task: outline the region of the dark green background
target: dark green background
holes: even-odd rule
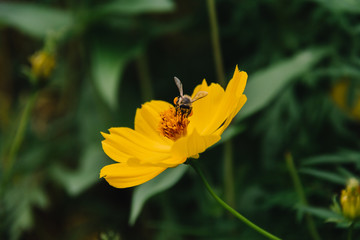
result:
[[[128,225],[133,189],[118,189],[110,187],[105,180],[98,178],[101,167],[112,162],[102,151],[100,132],[116,126],[132,127],[136,109],[146,100],[159,99],[171,102],[178,93],[172,76],[180,77],[184,85],[184,91],[188,93],[205,78],[210,82],[216,82],[216,77],[206,1],[173,0],[124,0],[104,1],[86,0],[78,1],[44,0],[40,1],[1,1],[0,6],[0,120],[1,173],[0,223],[1,239],[257,239],[266,239],[227,214],[208,194],[193,170],[189,169],[174,186],[148,199],[134,226]],[[310,239],[303,211],[316,212],[314,207],[329,209],[333,196],[340,193],[348,177],[358,175],[360,166],[359,137],[359,121],[336,106],[330,96],[331,90],[336,82],[346,79],[351,82],[345,102],[351,107],[356,104],[360,70],[359,45],[360,21],[360,2],[349,0],[295,0],[218,0],[216,2],[223,62],[228,82],[236,66],[249,74],[248,85],[245,91],[248,101],[223,137],[232,138],[234,161],[235,208],[261,227],[284,239]],[[30,82],[23,70],[30,67],[28,57],[43,47],[50,30],[60,35],[56,43],[57,65],[50,79],[34,87]],[[201,155],[199,160],[211,184],[220,196],[224,196],[223,145],[218,144]],[[24,105],[35,91],[39,95],[26,125],[25,135],[16,157],[12,171],[8,173],[8,156]],[[346,230],[324,220],[328,215],[316,213],[314,220],[322,239],[345,239]],[[286,152],[291,152],[300,175],[309,204],[301,204],[285,162]],[[150,80],[152,90],[142,82],[143,74]],[[151,91],[142,93],[142,86]],[[360,235],[355,229],[354,239]],[[5,181],[7,173],[10,181]]]

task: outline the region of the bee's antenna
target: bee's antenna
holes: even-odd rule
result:
[[[183,87],[181,81],[176,77],[174,77],[175,82],[177,87],[178,87],[180,94],[181,97],[183,97]]]

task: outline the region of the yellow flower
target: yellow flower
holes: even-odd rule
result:
[[[48,78],[52,72],[55,66],[55,56],[46,51],[42,50],[35,53],[29,58],[29,60],[31,64],[31,71],[34,76],[38,78]]]
[[[354,86],[355,88],[355,94],[354,99],[354,103],[350,104],[349,104],[347,99],[350,92],[350,81],[345,79],[342,79],[336,83],[332,89],[331,94],[333,100],[339,108],[345,112],[347,114],[354,119],[359,121],[360,119],[360,90],[358,86]]]
[[[351,220],[355,220],[360,218],[360,189],[359,182],[355,178],[351,178],[348,182],[346,189],[342,190],[340,200],[342,208],[343,214],[345,217]]]
[[[228,84],[225,91],[219,84],[213,83],[209,86],[205,80],[195,88],[191,97],[195,96],[198,91],[206,91],[208,95],[192,104],[192,113],[188,114],[181,114],[172,104],[162,101],[152,101],[144,103],[141,108],[137,110],[135,118],[135,129],[126,128],[122,127],[109,129],[110,134],[102,133],[105,140],[102,141],[102,146],[105,153],[112,159],[118,163],[108,165],[102,168],[100,173],[100,177],[104,177],[110,185],[119,188],[125,188],[135,186],[150,180],[168,168],[175,167],[183,163],[190,157],[196,158],[209,147],[219,141],[223,132],[228,126],[232,120],[242,107],[247,99],[243,93],[247,79],[247,74],[236,67],[233,77]]]

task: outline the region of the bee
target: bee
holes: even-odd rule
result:
[[[192,114],[192,103],[208,95],[208,93],[204,91],[200,91],[195,94],[194,98],[191,98],[191,96],[185,94],[184,96],[183,91],[183,87],[181,81],[176,77],[174,77],[175,83],[177,87],[179,90],[180,96],[174,98],[174,104],[177,111],[176,110],[177,114],[179,111],[181,115],[187,117],[191,116]]]

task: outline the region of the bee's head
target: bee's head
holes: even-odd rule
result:
[[[183,95],[185,96],[179,98],[178,103],[179,106],[191,107],[192,103],[192,100],[190,96],[186,95]]]
[[[174,99],[174,104],[177,106],[191,106],[191,97],[187,95],[182,96],[176,97]]]

